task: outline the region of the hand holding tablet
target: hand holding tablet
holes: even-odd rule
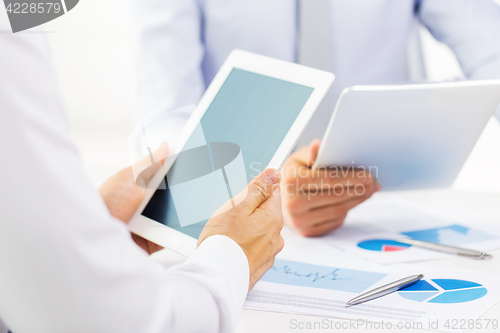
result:
[[[371,197],[380,187],[370,173],[352,169],[341,169],[311,168],[315,162],[321,140],[314,140],[309,146],[301,148],[293,153],[287,160],[282,170],[282,195],[283,209],[286,223],[302,235],[307,237],[323,235],[341,226],[346,218],[348,211]]]
[[[145,198],[129,224],[130,229],[135,233],[155,243],[186,255],[192,254],[196,247],[196,242],[209,218],[228,202],[237,207],[239,203],[237,194],[244,190],[248,184],[266,168],[280,169],[332,83],[334,76],[330,73],[242,51],[233,51],[210,85],[184,129],[180,138],[172,150],[174,157],[165,162],[166,172],[158,172],[150,183],[157,184],[158,188],[148,189]]]
[[[338,102],[323,139],[316,163],[317,166],[357,166],[372,172],[384,190],[403,190],[446,187],[452,185],[486,125],[500,103],[500,80],[474,81],[387,86],[357,86],[345,89]]]
[[[275,256],[281,251],[284,245],[284,241],[280,234],[283,224],[279,186],[280,180],[280,173],[274,169],[267,169],[248,184],[248,191],[243,192],[244,199],[234,208],[211,218],[205,226],[198,240],[198,245],[202,243],[205,239],[213,235],[224,235],[234,240],[244,251],[249,263],[250,277],[250,290],[262,276],[273,265]]]

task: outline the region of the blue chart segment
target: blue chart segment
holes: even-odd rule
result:
[[[383,252],[394,251],[399,251],[404,250],[412,246],[411,245],[399,242],[393,240],[381,239],[375,239],[363,241],[357,244],[357,246],[363,249],[373,251],[379,251]]]
[[[444,244],[457,246],[496,239],[497,237],[482,231],[473,229],[459,225],[452,225],[444,227],[406,232],[400,233],[413,239],[418,240]]]
[[[262,281],[291,285],[303,287],[309,287],[357,293],[360,293],[385,277],[387,274],[323,266],[307,264],[299,262],[284,260],[276,260],[274,266],[262,277]]]
[[[470,281],[450,279],[434,279],[429,281],[423,280],[398,292],[404,298],[420,302],[448,304],[469,302],[481,298],[487,294],[487,289],[480,284]]]

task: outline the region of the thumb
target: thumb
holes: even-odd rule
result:
[[[168,156],[169,148],[167,143],[162,143],[158,149],[132,166],[133,173],[136,180],[136,184],[140,187],[145,188],[151,179],[162,166],[164,161]]]
[[[312,167],[317,157],[318,152],[321,144],[321,139],[316,139],[311,142],[309,146],[305,146],[301,148],[292,154],[292,157],[297,161],[299,165],[308,167]]]
[[[242,204],[243,209],[250,215],[268,198],[272,195],[273,191],[280,182],[281,178],[280,174],[277,170],[273,169],[267,169],[254,179],[251,182],[248,186],[248,191],[247,195],[243,201]]]
[[[318,153],[321,143],[321,139],[317,139],[312,141],[309,147],[309,154],[308,158],[306,162],[309,167],[313,166],[314,163],[317,157]]]

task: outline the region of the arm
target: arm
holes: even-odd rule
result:
[[[202,63],[204,55],[204,47],[202,43],[202,14],[197,0],[134,0],[133,12],[135,25],[137,58],[136,60],[138,117],[141,122],[152,116],[177,109],[186,105],[197,104],[205,90],[205,85],[202,70]]]
[[[420,19],[436,39],[448,45],[456,55],[466,76],[471,79],[500,79],[500,7],[491,0],[422,0],[419,13]]]
[[[491,0],[422,0],[419,13],[420,19],[436,39],[448,45],[455,53],[466,77],[473,80],[488,79],[500,79],[500,7]],[[500,107],[495,114],[500,120]]]
[[[167,270],[161,265],[150,260],[146,253],[134,244],[124,224],[111,216],[102,200],[85,176],[76,149],[68,140],[65,119],[48,56],[49,52],[42,34],[3,34],[0,38],[0,102],[3,118],[0,124],[0,141],[2,185],[0,189],[0,268],[0,318],[15,332],[124,332],[230,332],[234,328],[250,284],[258,280],[282,246],[280,234],[282,223],[279,197],[270,194],[270,188],[278,186],[275,179],[273,185],[265,185],[263,175],[251,184],[249,193],[263,194],[262,189],[269,187],[260,203],[250,200],[239,208],[243,213],[231,210],[208,222],[217,227],[223,222],[224,230],[218,234],[206,234],[195,254],[185,263]],[[0,30],[8,30],[6,17],[0,17]],[[254,246],[259,239],[271,240],[270,244]],[[260,226],[261,233],[257,234],[251,226]],[[257,249],[263,251],[261,256],[254,256]],[[239,226],[248,227],[243,234]]]

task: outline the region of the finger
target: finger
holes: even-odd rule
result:
[[[319,167],[312,169],[302,167],[295,170],[293,174],[291,170],[287,170],[287,178],[285,183],[286,189],[299,192],[318,191],[330,191],[334,190],[338,191],[344,187],[355,187],[368,186],[374,184],[375,180],[369,171],[363,168],[323,167]]]
[[[268,216],[280,219],[282,221],[283,217],[282,216],[282,207],[281,190],[279,186],[274,186],[272,193],[258,208],[258,210],[263,210]],[[282,222],[281,227],[284,226]]]
[[[163,161],[168,157],[169,147],[167,143],[162,143],[158,149],[149,156],[146,157],[137,163],[132,166],[134,175],[138,175],[136,178],[136,182],[139,186],[144,187],[148,184],[151,179],[156,173],[163,165]]]
[[[308,237],[322,236],[336,229],[337,229],[343,225],[346,216],[344,216],[340,218],[339,219],[327,221],[302,231],[301,232],[302,235]]]
[[[297,227],[302,228],[307,228],[329,221],[334,220],[346,215],[351,209],[357,206],[368,199],[371,195],[366,195],[361,197],[346,201],[340,204],[332,205],[324,207],[314,209],[301,215],[294,217]]]
[[[311,209],[343,203],[346,201],[375,193],[380,188],[375,184],[356,188],[351,188],[337,187],[333,190],[329,191],[317,191],[316,193],[312,191],[300,193],[287,192],[287,208],[292,211],[297,213],[310,211]]]
[[[318,152],[321,144],[321,139],[316,139],[311,142],[309,146],[302,147],[291,155],[291,160],[295,161],[297,165],[311,167],[314,163],[317,157]]]
[[[371,197],[371,195],[365,195],[358,198],[351,199],[340,204],[329,206],[317,208],[310,211],[309,215],[311,224],[318,224],[325,221],[333,219],[337,219],[338,217],[347,215],[348,212]]]
[[[306,161],[306,165],[310,167],[312,167],[314,163],[316,160],[321,143],[321,139],[317,139],[312,141],[309,147],[309,155],[307,160]]]
[[[281,178],[279,172],[274,169],[267,169],[250,182],[250,183],[247,187],[247,194],[245,199],[240,203],[249,216],[263,203],[270,197],[272,196],[274,190],[280,182]]]
[[[153,154],[155,161],[158,161],[166,159],[168,156],[169,151],[169,147],[167,143],[165,142],[163,142],[160,146]]]
[[[149,254],[151,255],[152,254],[163,249],[164,248],[143,238],[133,233],[131,235],[134,242]]]
[[[285,243],[284,239],[280,234],[279,239],[278,246],[276,248],[276,252],[275,250],[274,256],[275,256],[280,252],[281,252],[284,247]]]

